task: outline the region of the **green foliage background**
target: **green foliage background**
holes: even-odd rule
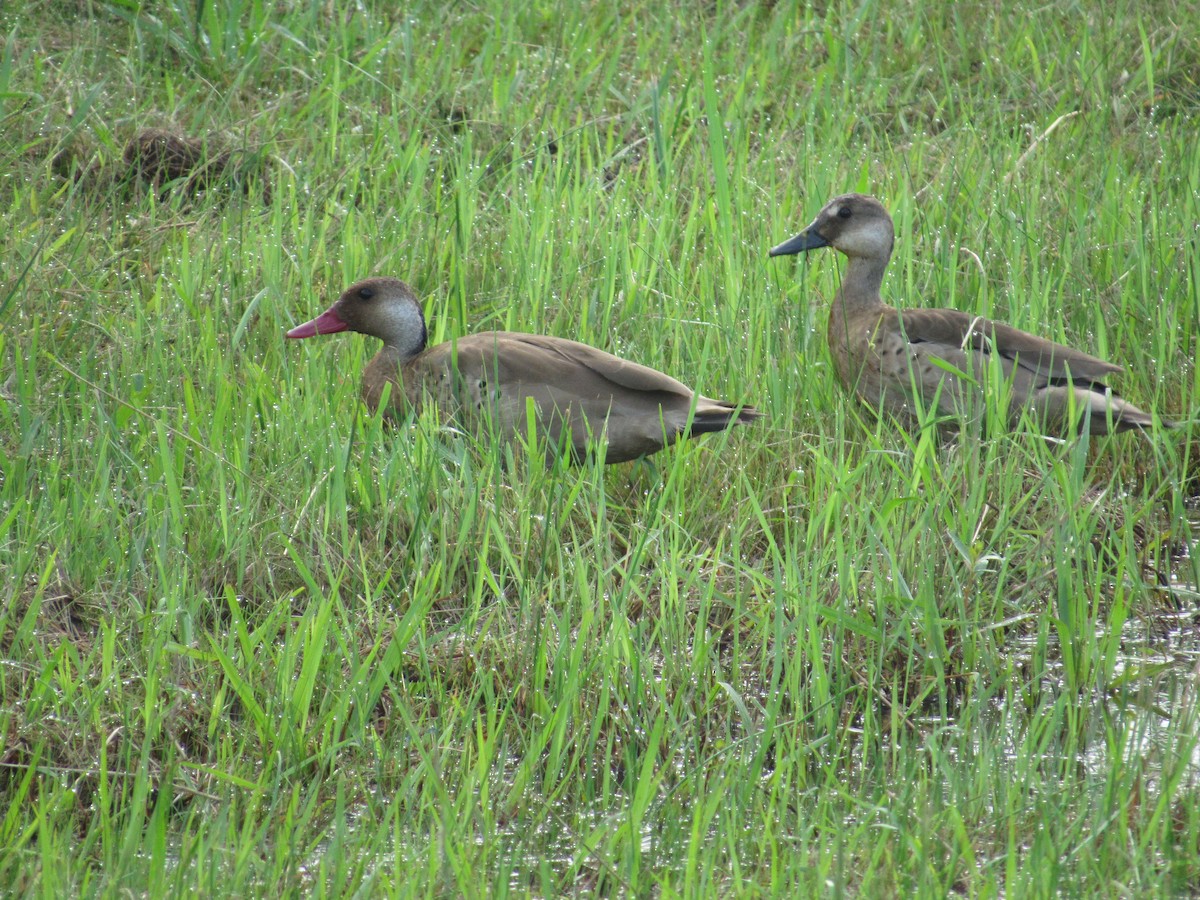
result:
[[[1200,193],[1200,9],[1193,3],[559,3],[41,2],[0,9],[0,810],[0,882],[17,894],[815,896],[1179,896],[1200,891],[1194,532]],[[392,433],[357,408],[357,371],[374,348],[358,337],[284,343],[283,331],[323,310],[348,283],[373,273],[401,276],[423,296],[435,341],[489,327],[571,336],[674,374],[711,396],[756,403],[770,419],[629,465],[564,468],[445,432],[430,416]],[[834,254],[768,261],[765,250],[806,224],[831,194],[874,192],[894,211],[899,238],[884,293],[895,304],[970,308],[1125,364],[1121,393],[1183,423],[1181,430],[1049,446],[1027,430],[947,445],[870,420],[835,385],[823,340],[827,302],[839,284]],[[205,139],[230,154],[209,183],[155,187],[130,177],[123,147],[150,126]]]

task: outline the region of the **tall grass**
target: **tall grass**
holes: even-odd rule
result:
[[[1194,611],[1200,571],[1189,549],[1195,520],[1200,250],[1196,6],[941,4],[425,4],[410,8],[255,2],[42,2],[0,11],[0,568],[0,882],[17,895],[293,894],[434,896],[1185,895],[1200,888]],[[285,344],[281,335],[366,274],[397,274],[421,292],[434,340],[499,327],[573,337],[675,374],[710,396],[758,404],[768,420],[616,467],[544,465],[541,454],[452,433],[429,414],[393,431],[358,407],[357,373],[374,348],[358,337]],[[898,240],[884,291],[896,303],[973,309],[1123,363],[1121,393],[1186,425],[1177,431],[1048,444],[1028,430],[944,443],[873,420],[835,385],[823,337],[827,303],[839,284],[836,255],[769,261],[765,252],[846,189],[877,193],[895,214]],[[248,184],[156,188],[122,177],[124,141],[148,125],[219,138],[239,158],[270,160]]]

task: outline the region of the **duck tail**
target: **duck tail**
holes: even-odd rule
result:
[[[726,430],[736,425],[746,425],[764,417],[764,413],[751,406],[738,407],[731,404],[720,402],[714,402],[710,405],[697,409],[692,419],[688,437]]]
[[[1077,391],[1077,396],[1090,418],[1089,430],[1093,434],[1119,433],[1136,429],[1146,430],[1156,427],[1170,429],[1178,427],[1176,422],[1161,417],[1156,421],[1154,416],[1142,410],[1115,394],[1083,389]]]

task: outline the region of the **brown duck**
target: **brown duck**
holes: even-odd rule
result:
[[[839,380],[873,408],[886,411],[908,426],[916,423],[918,405],[952,417],[961,411],[967,398],[989,382],[988,365],[994,359],[1011,390],[1009,421],[1014,423],[1027,407],[1050,433],[1068,433],[1085,425],[1093,435],[1152,426],[1154,418],[1114,394],[1100,379],[1122,371],[1120,366],[1001,323],[954,309],[899,310],[883,303],[879,290],[893,248],[894,230],[891,216],[877,199],[863,194],[846,194],[830,200],[805,230],[769,251],[771,256],[795,254],[832,246],[850,260],[833,302],[828,325],[828,343]],[[953,429],[954,424],[944,419],[940,426]],[[1072,408],[1077,422],[1069,422]]]
[[[396,278],[378,277],[355,283],[322,315],[287,332],[287,338],[301,338],[350,330],[382,339],[384,345],[363,371],[362,396],[372,413],[378,410],[386,385],[392,386],[384,415],[397,419],[431,401],[444,414],[469,427],[485,416],[507,438],[526,434],[527,400],[533,399],[539,430],[558,448],[567,428],[573,457],[578,460],[586,456],[589,434],[603,439],[605,463],[625,461],[653,453],[683,437],[724,430],[736,424],[746,424],[762,416],[756,410],[702,397],[668,375],[571,340],[523,333],[484,332],[427,348],[426,323],[413,289]]]

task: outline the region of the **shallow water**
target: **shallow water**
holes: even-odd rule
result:
[[[1085,725],[1073,741],[1064,735],[1049,741],[1031,768],[1029,732],[1042,708],[1024,692],[1008,692],[1004,698],[977,699],[985,708],[960,708],[949,723],[937,714],[907,723],[941,748],[959,769],[985,761],[994,776],[1018,778],[1061,771],[1064,763],[1097,792],[1124,772],[1141,772],[1139,784],[1150,794],[1164,787],[1162,777],[1179,775],[1183,765],[1183,781],[1200,782],[1200,728],[1200,593],[1193,536],[1200,533],[1200,499],[1196,497],[1187,506],[1190,535],[1173,557],[1169,583],[1160,586],[1174,598],[1168,609],[1132,610],[1121,628],[1119,645],[1105,686],[1083,691],[1075,701]],[[480,830],[476,842],[496,841],[490,855],[507,873],[511,890],[536,896],[541,885],[552,884],[567,871],[578,871],[582,891],[606,868],[604,844],[627,818],[630,799],[617,791],[613,808],[555,804],[538,816],[499,816],[490,837]],[[1014,669],[1030,672],[1029,692],[1054,700],[1068,690],[1065,669],[1057,649],[1058,637],[1052,632],[1011,638]],[[396,867],[427,867],[429,854],[440,852],[432,835],[409,835],[388,840],[375,865],[394,876]],[[688,848],[661,846],[650,817],[641,824],[641,848],[657,867],[685,866]],[[494,799],[515,783],[522,760],[511,757],[491,783]],[[310,863],[300,873],[308,887],[318,884],[321,860],[334,846],[326,840],[313,848]],[[379,828],[379,822],[368,821],[366,804],[348,810],[343,835]],[[748,698],[757,709],[770,702],[765,693]],[[953,776],[945,787],[951,795],[962,787]],[[971,720],[970,735],[960,734],[957,726]],[[490,883],[496,872],[481,873],[481,884]],[[1048,789],[1054,779],[1035,783],[1036,790]],[[747,671],[745,690],[757,679]]]

